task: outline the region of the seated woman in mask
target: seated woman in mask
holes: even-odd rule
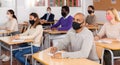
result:
[[[106,18],[108,21],[104,23],[104,24],[101,29],[95,37],[95,40],[98,40],[106,38],[109,39],[120,39],[120,17],[118,12],[117,9],[113,8],[110,8],[106,10]],[[107,50],[105,50],[104,53],[104,58],[103,58],[105,62],[105,65],[112,65],[111,62],[112,62],[111,58],[112,59],[110,52]],[[114,56],[117,57],[115,56],[120,56],[120,50],[112,50]]]
[[[31,13],[30,16],[30,22],[31,26],[27,29],[28,30],[23,33],[19,35],[17,35],[11,38],[14,39],[33,39],[34,41],[32,45],[33,47],[33,53],[38,52],[40,49],[41,39],[43,34],[43,30],[42,25],[40,25],[39,17],[38,17],[37,13]],[[13,51],[13,56],[23,65],[25,65],[25,56],[23,55],[28,54],[32,53],[31,52],[31,48],[25,48],[27,49],[17,50]],[[28,44],[24,44],[20,45],[20,47],[26,47],[30,45]],[[27,65],[29,65],[31,64],[27,62]]]
[[[89,25],[96,25],[96,17],[94,13],[95,9],[94,6],[90,5],[89,7],[88,5],[88,12],[89,14],[86,18],[86,24]]]
[[[6,23],[4,25],[0,26],[1,31],[2,30],[6,30],[10,31],[12,35],[18,34],[19,33],[18,29],[18,25],[17,18],[13,10],[11,10],[11,9],[7,11],[7,15],[8,19]]]

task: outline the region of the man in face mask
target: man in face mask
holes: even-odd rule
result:
[[[99,60],[97,56],[95,48],[94,39],[92,32],[85,27],[84,26],[84,19],[85,19],[83,14],[81,13],[77,13],[74,17],[72,28],[68,31],[65,38],[61,40],[59,40],[59,43],[53,47],[51,48],[50,52],[54,54],[53,57],[56,58],[85,58],[98,62]],[[66,50],[66,52],[58,52],[56,51],[60,51],[62,50]]]
[[[69,30],[72,26],[72,23],[73,17],[70,15],[69,14],[70,11],[68,6],[63,6],[61,10],[61,13],[62,17],[58,20],[59,21],[50,28],[61,31],[65,30],[63,31],[65,31]],[[60,26],[61,26],[61,27],[60,28]]]
[[[82,30],[84,26],[84,15],[82,13],[81,15],[77,15],[74,17],[72,26],[75,31],[78,32]]]

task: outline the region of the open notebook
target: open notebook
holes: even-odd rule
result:
[[[104,40],[98,40],[98,42],[103,43],[112,43],[112,40],[106,40],[102,39]]]
[[[24,39],[15,39],[13,40],[11,41],[13,42],[24,42]]]

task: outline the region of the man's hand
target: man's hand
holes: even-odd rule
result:
[[[53,28],[50,30],[54,31],[57,31],[57,28]]]

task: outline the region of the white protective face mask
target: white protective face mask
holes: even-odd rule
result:
[[[7,15],[7,18],[10,19],[10,15]]]
[[[50,11],[47,11],[47,13],[50,13]]]

